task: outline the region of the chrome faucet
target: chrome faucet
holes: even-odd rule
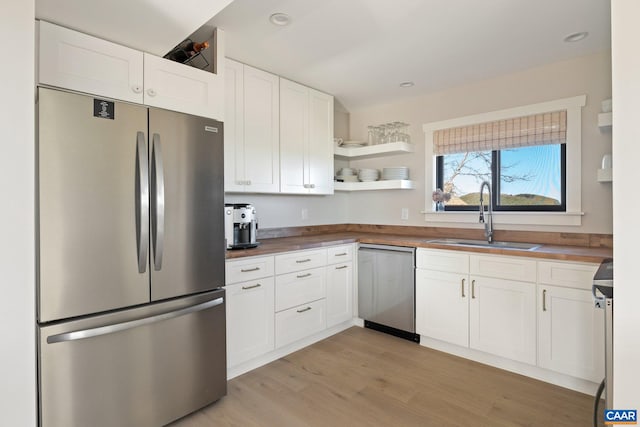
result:
[[[479,222],[484,223],[485,233],[488,243],[493,243],[493,202],[490,183],[487,181],[483,181],[480,188],[479,205],[479,211],[480,209],[479,218]],[[483,196],[483,192],[485,185],[489,193],[488,215],[488,223],[485,219],[484,210]]]

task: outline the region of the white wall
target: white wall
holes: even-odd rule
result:
[[[612,0],[612,56],[613,78],[613,153],[615,160],[613,173],[614,245],[615,271],[614,276],[614,407],[618,409],[640,409],[640,308],[640,281],[638,277],[638,244],[640,240],[640,228],[638,224],[638,214],[640,210],[640,198],[638,194],[640,147],[640,130],[639,126],[640,110],[640,57],[638,53],[638,41],[640,37],[640,30],[634,17],[640,16],[640,2],[629,0]]]
[[[2,98],[0,105],[0,195],[2,199],[0,211],[0,267],[2,294],[0,301],[0,336],[2,341],[0,355],[0,424],[8,426],[36,426],[36,379],[34,245],[34,61],[34,0],[4,0],[0,16],[0,38],[7,48],[0,69],[0,83]]]
[[[587,56],[530,69],[433,93],[352,111],[350,115],[350,139],[366,140],[367,126],[394,121],[403,121],[411,124],[410,131],[412,140],[416,147],[416,153],[369,160],[352,161],[351,165],[357,168],[367,167],[382,168],[388,166],[409,166],[411,177],[418,184],[414,190],[351,193],[348,200],[349,222],[358,223],[412,225],[421,226],[430,225],[419,212],[425,209],[425,194],[424,181],[425,173],[432,173],[431,167],[425,171],[424,134],[421,126],[426,123],[531,104],[585,94],[588,102],[582,113],[582,209],[585,213],[581,227],[510,226],[514,229],[604,233],[612,233],[611,184],[597,183],[596,170],[600,167],[602,155],[611,152],[611,132],[601,132],[597,126],[597,115],[600,111],[601,101],[611,97],[611,73],[610,52],[603,53]],[[410,216],[408,221],[400,220],[401,207],[409,208]]]

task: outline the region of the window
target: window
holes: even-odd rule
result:
[[[427,172],[425,176],[425,221],[433,223],[459,223],[478,224],[477,208],[481,180],[490,181],[496,209],[495,223],[509,225],[562,226],[580,226],[582,222],[581,183],[582,109],[586,103],[586,95],[571,97],[427,123],[423,125],[425,136],[425,168]],[[436,210],[436,205],[432,200],[432,191],[444,187],[447,180],[455,189],[454,198],[445,204],[445,211]]]
[[[436,164],[436,186],[451,194],[451,198],[444,210],[453,211],[477,210],[479,203],[479,189],[482,182],[487,181],[491,184],[494,210],[499,211],[566,211],[566,144],[548,144],[498,150],[457,153],[438,156]]]

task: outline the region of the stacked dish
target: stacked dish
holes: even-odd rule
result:
[[[409,180],[409,167],[389,167],[387,168],[383,168],[382,173],[382,180]]]
[[[358,175],[359,180],[363,182],[367,182],[376,181],[378,180],[380,176],[380,172],[376,169],[361,169]]]
[[[340,181],[347,182],[358,182],[357,170],[356,169],[348,168],[342,168],[336,175],[336,179]]]

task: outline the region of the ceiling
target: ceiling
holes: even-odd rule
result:
[[[202,28],[201,32],[210,32],[213,27],[224,28],[226,37],[226,56],[333,94],[340,103],[350,110],[409,96],[430,92],[537,66],[610,49],[610,0],[322,0],[235,0]],[[282,28],[271,24],[267,18],[276,11],[291,15],[291,24]],[[562,40],[569,34],[588,30],[590,36],[579,42],[567,43]],[[415,86],[408,88],[398,87],[403,81],[413,81]]]

